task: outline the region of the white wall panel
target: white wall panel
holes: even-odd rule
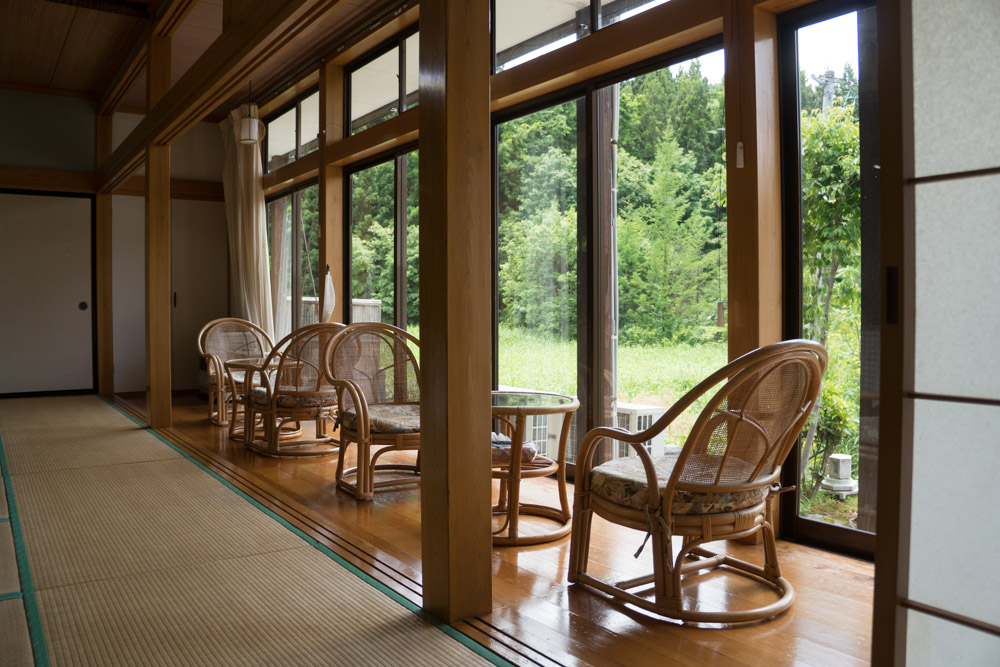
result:
[[[907,610],[907,635],[906,664],[911,667],[938,667],[945,665],[959,667],[994,667],[1000,664],[1000,638],[978,630],[912,610]]]
[[[228,252],[225,208],[223,202],[211,202],[172,200],[171,207],[172,222],[171,226],[172,250],[171,255],[172,287],[177,297],[172,313],[172,377],[174,390],[196,389],[201,358],[197,352],[196,339],[201,329],[208,321],[228,315],[227,256]]]
[[[189,179],[222,182],[224,155],[221,131],[215,123],[198,123],[176,141],[171,148],[171,174],[173,178]]]
[[[915,176],[924,176],[1000,166],[1000,159],[995,149],[995,138],[1000,135],[1000,85],[997,80],[997,64],[1000,60],[1000,3],[996,0],[913,0],[913,44],[914,148]]]
[[[995,352],[1000,323],[1000,176],[984,176],[916,185],[916,267],[915,388],[917,392],[1000,399],[1000,355]]]
[[[94,100],[57,95],[52,95],[0,88],[0,165],[93,172],[95,159],[96,108]]]

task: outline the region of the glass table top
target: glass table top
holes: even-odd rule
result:
[[[577,401],[574,397],[550,393],[515,391],[493,391],[492,396],[492,407],[508,407],[512,408],[523,407],[539,408],[544,407],[556,407],[569,406]]]

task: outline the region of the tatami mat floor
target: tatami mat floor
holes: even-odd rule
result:
[[[53,664],[186,665],[202,664],[443,665],[487,664],[497,657],[468,647],[374,587],[326,553],[95,396],[0,400],[0,436],[36,595],[45,652]],[[23,662],[31,617],[16,614],[22,599],[0,601],[0,651]],[[0,522],[0,558],[7,562],[15,551],[9,522]],[[19,584],[17,573],[0,570],[0,593]]]

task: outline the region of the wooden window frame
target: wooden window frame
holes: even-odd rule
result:
[[[779,123],[782,142],[781,157],[782,200],[783,320],[783,338],[800,338],[802,334],[802,224],[799,85],[795,34],[798,29],[866,8],[874,8],[875,0],[838,0],[831,2],[817,2],[779,16]],[[796,489],[780,498],[781,522],[778,530],[781,537],[870,561],[874,559],[875,534],[798,517],[800,483],[798,477],[800,448],[795,446],[782,466],[782,485]]]

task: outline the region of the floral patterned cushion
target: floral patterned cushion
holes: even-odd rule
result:
[[[278,407],[287,408],[313,408],[331,406],[336,405],[337,399],[336,394],[332,394],[320,395],[307,395],[279,394],[276,402]],[[253,401],[256,406],[264,406],[268,405],[268,397],[266,389],[260,387],[253,389]]]
[[[369,412],[370,432],[375,433],[387,434],[420,433],[420,406],[416,404],[377,404],[369,406]],[[357,417],[354,409],[349,409],[340,414],[341,424],[350,431],[357,431]]]
[[[639,457],[624,457],[609,461],[594,468],[591,472],[591,491],[597,495],[618,504],[642,510],[647,504],[649,495],[645,473]],[[750,491],[717,493],[707,493],[677,490],[672,505],[672,514],[705,514],[729,512],[759,504],[767,496],[767,488],[763,488]],[[682,448],[668,445],[664,456],[654,460],[657,476],[658,491],[662,490],[667,484]]]
[[[508,465],[511,461],[511,451],[512,447],[511,438],[503,434],[493,432],[491,440],[492,442],[492,465]],[[522,444],[521,459],[522,463],[529,463],[533,462],[537,454],[538,449],[535,443],[529,441]]]

